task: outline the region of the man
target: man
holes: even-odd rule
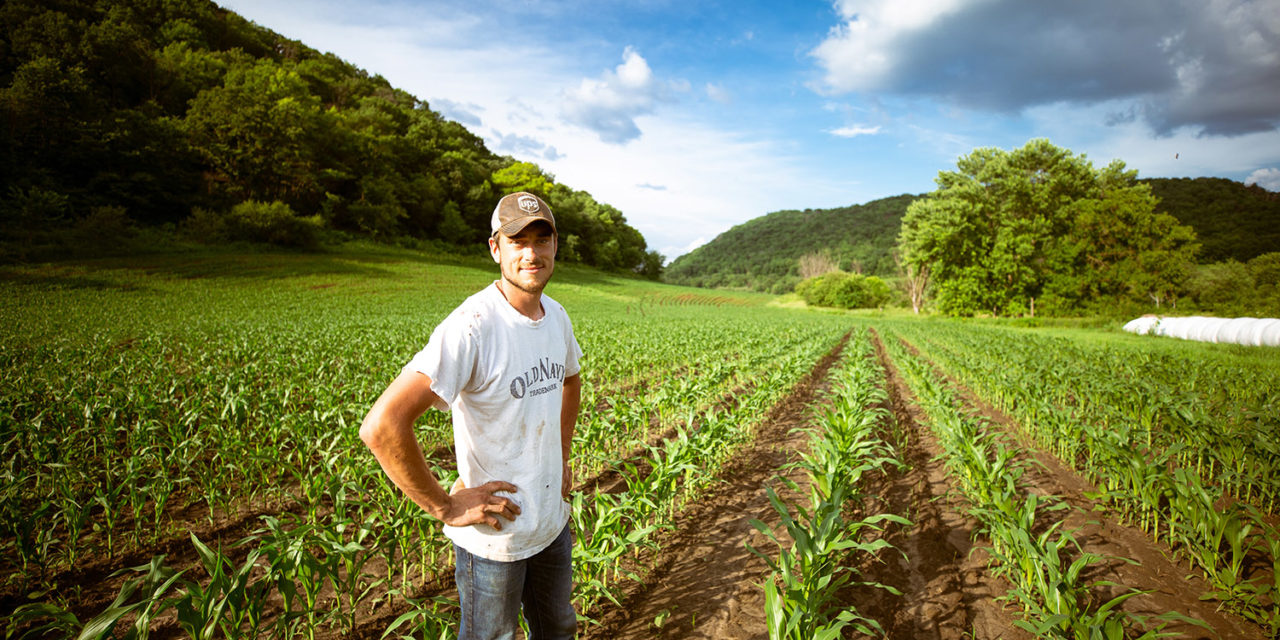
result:
[[[391,480],[413,501],[444,523],[444,533],[453,541],[457,563],[455,573],[462,613],[459,639],[513,639],[521,606],[533,639],[574,637],[577,619],[570,600],[572,585],[568,495],[572,482],[569,466],[571,440],[580,405],[579,348],[565,309],[542,292],[553,273],[558,237],[551,209],[537,195],[521,192],[504,196],[493,211],[489,247],[502,278],[462,303],[433,332],[425,348],[414,357],[378,399],[361,425],[360,434]],[[447,493],[431,472],[411,426],[430,407],[452,412],[459,479]]]

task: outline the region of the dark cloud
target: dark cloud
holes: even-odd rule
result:
[[[968,108],[1014,112],[1033,106],[1063,102],[1087,104],[1129,99],[1134,106],[1109,118],[1114,123],[1142,118],[1162,135],[1183,127],[1196,127],[1205,135],[1233,135],[1273,129],[1280,123],[1280,0],[1074,0],[1056,3],[997,0],[958,7],[923,24],[903,25],[886,11],[878,14],[873,2],[858,5],[868,13],[853,16],[851,6],[843,8],[850,19],[813,53],[826,68],[828,86],[835,91],[883,92],[938,97]]]

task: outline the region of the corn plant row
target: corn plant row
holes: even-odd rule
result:
[[[941,331],[930,330],[930,348],[962,377],[988,389],[995,400],[1045,414],[1046,419],[1065,414],[1118,432],[1118,437],[1166,456],[1173,464],[1193,470],[1207,484],[1219,484],[1232,496],[1275,514],[1280,496],[1280,368],[1225,364],[1220,360],[1199,360],[1126,347],[1092,345],[992,328],[951,326]],[[1062,460],[1084,457],[1088,450],[1071,441],[1054,446]],[[998,372],[986,368],[993,360],[1003,363]]]
[[[817,327],[778,327],[771,331],[739,332],[733,353],[712,352],[679,364],[680,375],[655,377],[653,371],[646,371],[647,381],[620,394],[616,384],[601,388],[589,383],[584,390],[584,411],[575,434],[574,450],[579,458],[575,471],[581,477],[589,477],[616,466],[621,457],[641,448],[659,432],[683,422],[689,413],[733,392],[736,386],[754,385],[759,371],[798,349],[806,350],[813,345],[829,341],[839,334]],[[652,359],[633,365],[638,368],[650,366]],[[590,380],[601,377],[592,366]]]
[[[353,632],[362,611],[366,613],[394,596],[407,596],[415,586],[407,579],[412,564],[422,571],[419,580],[428,580],[450,563],[435,524],[410,502],[397,499],[388,486],[378,499],[360,498],[365,489],[355,482],[337,488],[332,511],[317,519],[290,513],[260,518],[261,528],[228,546],[207,544],[191,533],[190,539],[199,560],[195,566],[175,567],[165,563],[165,556],[154,556],[148,564],[115,572],[116,576],[128,576],[114,602],[87,621],[80,621],[69,608],[49,599],[18,606],[8,621],[8,637],[43,637],[51,631],[86,640],[117,637],[117,626],[128,625],[125,637],[146,638],[158,616],[175,609],[178,623],[188,637],[279,638],[311,637],[326,627],[348,634]],[[431,617],[442,625],[449,620],[441,614]],[[381,565],[382,571],[372,571],[373,564]]]
[[[598,487],[592,495],[576,494],[573,499],[575,598],[579,611],[589,611],[604,600],[616,603],[622,580],[643,581],[647,568],[639,565],[641,551],[654,545],[653,533],[671,527],[681,509],[715,482],[725,461],[752,435],[774,405],[789,394],[820,357],[831,348],[831,340],[812,340],[796,345],[790,353],[772,361],[771,366],[758,370],[752,388],[737,395],[730,403],[687,412],[682,423],[675,425],[675,435],[656,445],[644,445],[648,451],[642,463],[635,460],[614,460],[626,488],[618,493],[605,493]]]
[[[350,435],[373,386],[352,393],[350,380],[370,380],[363,357],[347,359],[335,354],[338,336],[283,345],[278,341],[233,338],[205,352],[158,335],[134,341],[129,348],[109,357],[98,344],[53,350],[48,363],[29,362],[21,381],[5,380],[8,413],[0,417],[6,437],[0,445],[5,454],[3,509],[5,514],[29,512],[38,533],[58,538],[56,543],[34,551],[31,533],[7,530],[2,539],[15,545],[27,576],[74,565],[84,553],[114,558],[126,539],[134,549],[152,546],[165,534],[171,514],[195,503],[205,507],[210,517],[235,505],[299,501],[315,510],[330,478],[317,472],[334,459],[345,462],[356,440]],[[314,376],[299,376],[289,364],[320,360]],[[263,357],[264,345],[278,349],[269,363]],[[83,374],[69,378],[63,369],[81,369]]]
[[[1088,410],[1069,411],[1042,404],[1040,397],[1045,388],[1013,373],[1021,369],[987,342],[981,352],[972,344],[962,349],[950,334],[932,333],[932,341],[920,340],[919,347],[981,396],[1018,419],[1021,430],[1099,487],[1095,499],[1116,513],[1121,520],[1140,527],[1156,540],[1167,543],[1189,567],[1201,570],[1213,588],[1204,597],[1219,600],[1233,610],[1276,634],[1280,629],[1280,533],[1253,505],[1225,498],[1223,486],[1206,483],[1194,469],[1180,466],[1177,461],[1182,446],[1174,443],[1160,450],[1150,447],[1122,422],[1091,420]],[[1270,575],[1248,576],[1250,556],[1257,554],[1270,563]],[[1072,443],[1066,446],[1073,455],[1063,456],[1064,441]],[[1054,395],[1068,394],[1070,390],[1058,390]],[[950,348],[938,345],[945,340]]]
[[[772,572],[764,584],[768,633],[771,640],[803,640],[839,638],[847,626],[862,634],[884,633],[878,621],[862,616],[855,607],[839,605],[837,593],[851,584],[871,586],[898,593],[894,588],[878,583],[858,580],[854,566],[861,559],[879,560],[879,554],[892,547],[881,535],[886,524],[910,525],[905,518],[887,512],[852,521],[845,518],[851,504],[863,503],[863,476],[882,472],[886,466],[901,466],[892,446],[880,438],[888,412],[879,406],[886,397],[865,329],[851,337],[840,365],[834,371],[830,406],[819,411],[809,426],[803,428],[810,444],[794,467],[801,469],[808,480],[807,505],[783,501],[770,486],[766,492],[791,542],[784,542],[767,523],[753,519],[752,524],[778,546],[776,555],[747,547],[767,561]],[[794,492],[800,490],[794,482],[783,478]]]
[[[930,426],[944,452],[945,465],[970,506],[970,512],[981,524],[981,531],[991,542],[991,565],[995,574],[1006,578],[1014,586],[1007,597],[1021,604],[1025,617],[1016,624],[1040,637],[1085,639],[1100,638],[1124,639],[1136,632],[1143,638],[1156,638],[1170,619],[1186,619],[1172,613],[1148,620],[1117,608],[1126,600],[1143,592],[1133,590],[1104,602],[1095,597],[1095,588],[1102,584],[1083,581],[1082,573],[1108,559],[1083,550],[1070,531],[1063,530],[1061,519],[1036,533],[1037,519],[1068,507],[1057,498],[1024,491],[1018,482],[1025,471],[1014,450],[1004,445],[985,421],[966,413],[948,386],[940,381],[929,363],[908,353],[899,340],[889,340],[886,348],[929,418]],[[1142,627],[1154,621],[1159,625],[1143,632]]]

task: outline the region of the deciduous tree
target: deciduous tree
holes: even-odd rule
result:
[[[900,250],[908,269],[928,269],[935,282],[938,309],[954,315],[1016,315],[1031,312],[1035,307],[1068,310],[1102,299],[1164,297],[1172,296],[1185,277],[1196,250],[1193,233],[1168,216],[1155,214],[1155,198],[1119,160],[1097,170],[1086,158],[1039,139],[1011,152],[985,147],[959,159],[956,170],[939,172],[938,189],[909,207],[899,236]]]

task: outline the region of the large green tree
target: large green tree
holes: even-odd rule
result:
[[[1156,199],[1119,160],[1098,170],[1084,157],[1039,138],[1014,151],[981,147],[958,161],[956,170],[939,172],[937,190],[909,206],[898,238],[904,262],[932,273],[937,309],[953,315],[1019,315],[1041,309],[1065,311],[1123,300],[1145,300],[1160,303],[1177,294],[1198,249],[1192,231],[1167,215],[1155,213]]]
[[[294,71],[266,60],[231,67],[223,79],[222,85],[203,91],[191,101],[185,123],[194,144],[201,149],[214,178],[210,182],[236,202],[252,198],[297,203],[317,200],[317,165],[314,155],[314,142],[326,128],[321,121],[322,114],[304,79]]]

